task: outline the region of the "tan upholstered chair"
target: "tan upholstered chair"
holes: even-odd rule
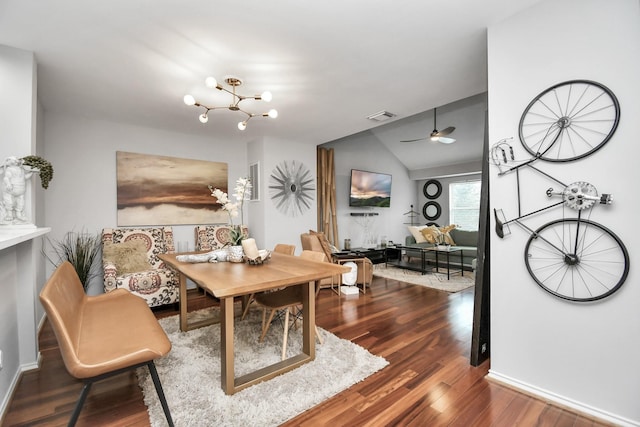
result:
[[[322,243],[323,238],[326,242],[326,237],[321,233],[304,233],[300,236],[301,238],[302,250],[310,250],[324,253],[330,262],[333,261],[328,242]],[[363,286],[370,285],[373,277],[373,263],[367,258],[365,258],[356,262],[358,266],[357,278],[356,283]],[[337,276],[332,279],[326,279],[321,282],[320,288],[331,287],[340,283],[342,278]]]
[[[295,249],[296,249],[295,245],[283,244],[276,244],[273,251],[276,252],[285,254],[290,255],[294,255],[295,253]]]
[[[303,250],[318,252],[323,253],[325,262],[332,262],[332,257],[330,248],[327,241],[325,248],[321,243],[320,236],[326,240],[323,234],[309,233],[304,233],[300,235],[301,241],[301,245]],[[323,288],[331,288],[335,285],[339,284],[341,280],[340,274],[333,277],[321,280],[316,292]]]
[[[323,253],[315,251],[303,249],[300,255],[302,257],[300,258],[308,259],[313,261],[322,262],[326,262],[327,260],[326,256]]]
[[[222,248],[230,244],[231,238],[230,239],[231,226],[223,224],[219,225],[195,226],[195,251],[210,251]],[[242,226],[242,233],[245,238],[249,237],[248,226]]]
[[[263,292],[255,295],[255,300],[257,304],[263,308],[262,325],[262,332],[260,338],[261,343],[263,341],[276,313],[279,312],[284,315],[284,328],[282,354],[281,358],[285,361],[288,335],[290,315],[292,315],[296,321],[300,312],[299,308],[302,304],[302,290],[301,286],[290,286],[283,289],[271,292]],[[323,262],[325,258],[324,254],[316,252],[303,250],[300,257],[314,261]],[[315,330],[316,336],[322,345],[323,342],[316,325]],[[267,319],[267,311],[269,311],[269,316]]]
[[[179,298],[179,288],[178,277],[175,271],[167,267],[156,255],[175,252],[172,227],[165,226],[156,228],[104,228],[102,234],[102,243],[104,278],[104,289],[107,293],[119,288],[123,288],[144,299],[150,307],[158,306],[177,302]]]
[[[66,369],[74,377],[82,380],[84,385],[69,422],[69,426],[75,425],[85,400],[93,383],[105,378],[146,365],[149,370],[169,425],[174,426],[155,366],[154,360],[167,354],[171,348],[171,343],[148,306],[143,300],[122,289],[96,296],[87,296],[74,268],[69,262],[65,261],[54,272],[45,285],[40,294],[40,299],[57,339]]]

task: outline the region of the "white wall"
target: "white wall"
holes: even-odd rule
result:
[[[412,204],[416,206],[416,197],[417,191],[416,182],[409,179],[408,171],[390,151],[370,132],[362,132],[349,137],[323,144],[322,148],[334,148],[334,154],[336,189],[339,247],[343,247],[344,239],[351,238],[351,248],[362,247],[365,241],[365,226],[370,227],[372,233],[378,244],[383,236],[396,243],[403,243],[407,230],[405,213],[409,211]],[[351,169],[357,169],[388,174],[392,175],[392,183],[391,206],[387,208],[349,208],[350,177]],[[369,212],[378,213],[378,216],[365,218],[351,216],[350,212]]]
[[[0,100],[0,128],[3,132],[0,136],[0,162],[10,156],[22,157],[32,154],[32,125],[36,119],[33,115],[33,102],[35,95],[35,63],[32,52],[22,50],[0,45],[0,92],[2,96]]]
[[[68,231],[100,232],[102,228],[117,226],[116,151],[125,151],[182,158],[226,162],[229,166],[229,182],[232,186],[238,177],[247,175],[246,144],[239,142],[230,143],[216,141],[213,129],[211,139],[119,123],[87,119],[82,117],[47,113],[45,117],[45,131],[46,145],[44,157],[51,162],[54,168],[54,178],[45,194],[46,212],[46,224],[53,228],[49,238],[58,240]],[[189,225],[179,226],[173,225],[176,244],[183,241],[194,247],[194,227]],[[100,278],[93,282],[89,293],[102,293],[102,282]]]
[[[310,229],[316,230],[317,204],[316,166],[316,146],[284,140],[267,139],[265,142],[263,162],[261,163],[262,173],[262,202],[264,206],[263,226],[265,230],[265,247],[271,249],[278,243],[291,244],[296,245],[296,253],[299,254],[301,250],[300,234],[306,232]],[[302,213],[295,216],[291,216],[280,211],[276,207],[269,188],[270,178],[275,168],[284,161],[290,162],[294,160],[302,164],[310,173],[313,178],[313,189],[311,193],[313,197],[310,208]]]
[[[517,128],[522,111],[536,95],[556,83],[573,79],[589,79],[604,83],[618,96],[621,108],[621,122],[611,141],[594,155],[571,163],[551,164],[538,161],[537,166],[566,182],[586,181],[595,185],[601,193],[613,193],[615,202],[609,207],[595,206],[591,219],[603,224],[620,236],[629,251],[631,266],[627,281],[618,292],[603,300],[587,304],[573,303],[555,298],[538,287],[526,271],[523,256],[527,233],[514,225],[512,234],[501,240],[492,232],[491,241],[491,377],[622,425],[640,425],[640,327],[638,259],[639,229],[636,224],[640,201],[632,189],[640,179],[638,164],[640,118],[640,9],[638,0],[547,0],[489,29],[488,38],[490,142],[494,143],[505,137],[514,136],[515,156],[526,157],[517,139]],[[493,167],[490,178],[490,203],[492,208],[502,208],[509,218],[517,213],[514,175],[498,177]],[[546,204],[544,191],[555,184],[533,173],[527,173],[521,178],[523,198],[531,208],[538,203]],[[556,210],[550,215],[535,217],[526,223],[531,226],[540,226],[551,217],[561,217],[561,210]]]
[[[0,413],[4,412],[9,397],[21,370],[37,367],[38,350],[36,337],[37,323],[41,316],[42,311],[37,308],[38,281],[43,275],[44,263],[40,254],[41,238],[34,240],[28,240],[13,246],[0,250],[0,323],[0,350],[3,354],[3,367],[0,371]],[[35,61],[32,53],[0,45],[0,128],[3,132],[0,136],[0,162],[10,156],[22,157],[36,153],[39,147],[36,138],[37,105],[36,100],[37,86]],[[27,195],[29,201],[25,212],[36,222],[32,214],[33,201],[41,198],[38,178],[32,178]],[[0,233],[6,229],[11,226],[0,226]]]

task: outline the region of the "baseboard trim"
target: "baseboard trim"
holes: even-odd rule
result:
[[[16,371],[2,402],[0,406],[0,426],[4,424],[4,419],[9,405],[12,400],[15,391],[23,373],[32,370],[40,368],[42,359],[42,353],[38,351],[36,362],[22,365],[20,365],[18,370]],[[40,320],[37,329],[37,337],[39,337],[42,328],[46,319],[46,313]]]
[[[14,394],[18,384],[24,370],[20,369],[15,372],[15,373],[0,407],[0,425],[4,425],[4,419],[9,405],[12,400]]]
[[[640,427],[640,421],[634,421],[582,403],[531,385],[490,370],[486,378],[492,381],[526,394],[551,403],[557,406],[566,408],[580,413],[588,417],[601,421],[614,424],[623,427]]]

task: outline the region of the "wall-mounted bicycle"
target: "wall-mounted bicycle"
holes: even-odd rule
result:
[[[500,176],[513,172],[516,174],[518,217],[507,220],[501,209],[494,209],[496,234],[501,238],[510,233],[509,225],[513,222],[531,233],[524,250],[525,264],[530,275],[544,290],[560,298],[582,302],[599,300],[612,294],[620,288],[626,279],[629,269],[629,258],[627,250],[621,240],[608,228],[589,219],[592,207],[598,204],[612,204],[611,194],[599,194],[595,186],[584,181],[567,184],[532,165],[539,160],[554,162],[569,162],[591,155],[608,142],[618,126],[620,111],[618,100],[608,88],[599,83],[586,80],[573,80],[557,84],[539,94],[525,109],[519,122],[519,138],[524,148],[533,156],[521,161],[514,158],[513,149],[506,138],[491,146],[489,161],[498,167]],[[521,213],[520,169],[527,167],[562,186],[559,192],[550,187],[546,192],[547,197],[560,197],[562,200],[531,212]],[[563,216],[534,230],[522,222],[526,217],[563,205]],[[567,217],[566,212],[577,212],[577,217]]]

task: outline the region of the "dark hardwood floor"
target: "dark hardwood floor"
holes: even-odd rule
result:
[[[449,294],[388,279],[375,278],[365,296],[340,298],[330,290],[321,290],[317,302],[317,324],[341,337],[352,341],[387,359],[390,365],[358,384],[284,424],[288,426],[450,426],[604,426],[608,425],[557,407],[487,380],[488,362],[473,368],[469,363],[473,307],[473,289],[454,294]],[[69,376],[64,367],[52,330],[46,323],[40,335],[41,368],[23,374],[3,421],[4,426],[65,426],[81,390],[81,383]],[[149,422],[141,391],[132,372],[94,384],[79,419],[77,426],[148,426]],[[215,304],[214,299],[194,291],[190,293],[189,310],[194,310]],[[156,312],[158,318],[176,314],[174,306]]]

